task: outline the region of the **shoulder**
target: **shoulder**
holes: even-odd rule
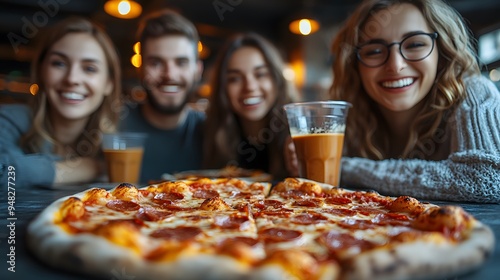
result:
[[[32,112],[30,108],[26,105],[22,104],[10,104],[6,105],[0,105],[0,121],[10,123],[16,126],[20,127],[20,129],[24,131],[28,129],[32,122]]]
[[[499,102],[500,98],[500,93],[497,87],[492,81],[485,77],[481,75],[477,75],[475,76],[467,77],[464,81],[467,93],[467,97],[464,102],[464,106],[468,106],[485,105],[484,102],[491,103],[495,103]]]
[[[204,112],[192,109],[189,109],[188,111],[187,120],[191,122],[203,122],[206,118],[206,116]]]

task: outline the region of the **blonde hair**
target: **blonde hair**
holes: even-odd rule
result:
[[[43,92],[44,86],[41,68],[48,52],[52,45],[68,34],[77,33],[87,33],[94,37],[104,51],[108,67],[108,74],[113,84],[113,90],[110,95],[105,96],[101,105],[91,116],[85,128],[72,147],[74,154],[80,156],[96,156],[100,151],[101,133],[115,131],[119,118],[119,113],[121,109],[120,97],[121,91],[121,72],[119,58],[111,39],[108,36],[103,29],[86,19],[79,17],[71,17],[57,23],[48,30],[44,35],[45,36],[32,63],[32,80],[39,85],[40,91],[34,98],[31,103],[33,114],[33,121],[32,126],[26,134],[20,139],[20,145],[25,152],[34,153],[42,152],[44,142],[52,143],[55,147],[60,144],[57,140],[52,137],[52,127],[48,117],[48,108],[47,95]]]
[[[424,140],[434,136],[438,130],[447,120],[449,114],[466,96],[463,78],[468,75],[480,73],[471,33],[460,14],[441,0],[366,0],[360,4],[338,33],[333,43],[332,49],[335,60],[333,67],[334,78],[330,93],[332,100],[344,100],[353,104],[353,108],[349,112],[346,134],[346,151],[349,156],[357,156],[375,159],[383,159],[388,157],[389,143],[389,133],[375,102],[369,98],[362,85],[358,70],[358,64],[355,49],[364,35],[362,30],[368,23],[371,31],[384,27],[382,22],[371,16],[380,11],[385,11],[384,17],[398,12],[398,4],[407,3],[413,5],[419,9],[432,31],[439,34],[436,43],[439,57],[438,62],[438,70],[434,84],[424,100],[425,105],[411,125],[409,138],[401,157],[406,158],[418,157],[418,150],[422,148]]]

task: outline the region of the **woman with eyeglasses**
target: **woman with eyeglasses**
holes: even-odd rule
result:
[[[423,199],[487,202],[500,202],[500,94],[494,84],[481,75],[474,49],[470,32],[461,16],[451,7],[440,0],[366,0],[361,3],[339,32],[333,43],[334,61],[334,79],[331,91],[331,99],[349,101],[353,106],[349,112],[341,179],[342,186],[368,188],[390,195],[408,195]]]

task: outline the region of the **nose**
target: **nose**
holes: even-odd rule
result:
[[[258,88],[258,84],[257,79],[252,75],[254,74],[248,74],[250,75],[246,75],[245,80],[245,88],[247,92],[251,92],[257,89]]]
[[[175,80],[176,77],[179,69],[175,62],[171,61],[168,61],[164,63],[164,67],[162,75],[166,80]]]
[[[82,76],[82,72],[79,66],[77,65],[71,65],[68,69],[66,76],[66,82],[71,85],[75,85],[80,83]]]
[[[394,44],[396,45],[391,46],[392,49],[390,50],[388,59],[386,63],[385,62],[385,67],[388,72],[396,73],[399,72],[407,66],[407,64],[406,60],[402,55],[400,51],[399,46],[399,45]]]

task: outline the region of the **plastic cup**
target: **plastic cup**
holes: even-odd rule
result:
[[[329,184],[333,186],[339,186],[340,178],[341,162],[348,109],[353,106],[350,103],[342,101],[320,101],[314,102],[291,103],[284,106],[288,122],[291,135],[295,146],[299,167],[299,176],[308,179]]]
[[[144,148],[144,141],[147,135],[143,133],[123,132],[124,133],[104,134],[103,138],[102,146],[107,165],[107,167],[109,182],[123,182],[136,184],[139,183],[140,173]]]

